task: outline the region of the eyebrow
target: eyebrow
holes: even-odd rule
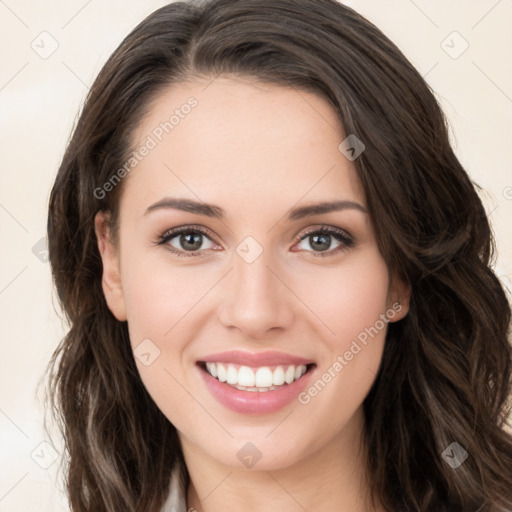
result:
[[[219,206],[184,198],[179,198],[165,197],[147,208],[144,215],[146,215],[153,211],[163,209],[170,209],[179,210],[214,218],[223,219],[225,216],[225,210]],[[366,208],[357,202],[346,200],[339,200],[337,201],[325,202],[299,207],[289,212],[288,216],[288,220],[298,220],[310,216],[348,209],[354,209],[367,214],[368,212]]]

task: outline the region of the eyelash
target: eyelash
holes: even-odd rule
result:
[[[305,239],[314,234],[327,234],[332,236],[343,244],[335,249],[327,251],[306,251],[311,253],[316,257],[326,257],[347,250],[355,245],[355,239],[345,231],[331,226],[322,226],[314,228],[299,236],[294,240],[295,244]],[[163,245],[182,233],[193,234],[199,233],[211,239],[210,232],[200,227],[183,226],[181,227],[172,229],[159,236],[155,242],[158,245]],[[169,246],[168,250],[180,257],[200,257],[204,255],[201,251],[181,251]],[[294,251],[298,253],[303,251]]]

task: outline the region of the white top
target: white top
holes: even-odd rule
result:
[[[178,459],[172,470],[169,494],[162,509],[162,512],[187,512],[187,505],[186,501],[187,495],[187,490],[185,487],[185,476],[183,464]]]

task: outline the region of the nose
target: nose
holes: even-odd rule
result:
[[[223,325],[230,329],[237,328],[246,338],[261,339],[267,336],[269,330],[286,329],[293,323],[294,313],[293,292],[287,287],[285,278],[280,274],[267,251],[263,252],[255,261],[249,263],[237,254],[234,255],[234,267],[225,280],[218,310],[218,316]]]

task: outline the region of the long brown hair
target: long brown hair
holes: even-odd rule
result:
[[[176,430],[157,407],[141,382],[130,346],[126,322],[118,322],[108,309],[101,287],[102,266],[94,230],[93,216],[100,210],[111,213],[113,231],[117,226],[122,181],[105,195],[97,193],[133,152],[131,134],[152,101],[161,90],[181,81],[232,74],[322,95],[337,113],[347,134],[356,134],[367,148],[354,163],[363,186],[381,252],[391,272],[412,286],[409,314],[401,321],[389,325],[382,363],[374,385],[364,402],[367,469],[373,498],[391,512],[496,511],[512,509],[512,436],[503,428],[510,411],[511,380],[510,305],[492,267],[494,241],[479,194],[450,147],[445,118],[429,87],[396,46],[365,18],[334,0],[215,0],[171,3],[150,15],[127,36],[103,67],[90,90],[51,191],[48,220],[49,259],[59,299],[70,329],[56,350],[48,368],[50,408],[59,421],[67,450],[66,483],[72,512],[148,511],[163,506],[173,464],[183,458]],[[453,469],[440,454],[455,442],[469,455],[462,465]]]

